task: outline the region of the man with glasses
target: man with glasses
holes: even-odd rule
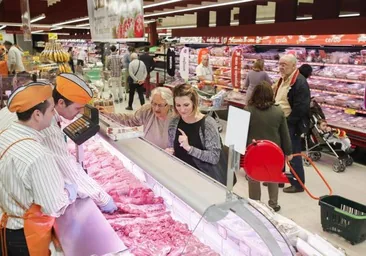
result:
[[[161,87],[156,87],[152,92],[151,104],[147,104],[143,106],[134,113],[136,114],[120,114],[108,113],[105,109],[101,108],[99,109],[103,114],[108,116],[113,119],[117,122],[123,125],[133,127],[143,126],[144,132],[144,138],[147,140],[163,149],[168,148],[168,128],[171,118],[172,114],[173,98],[171,90],[167,88]]]

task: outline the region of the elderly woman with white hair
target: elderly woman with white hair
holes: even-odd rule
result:
[[[151,104],[147,104],[143,106],[139,109],[133,114],[122,114],[106,113],[104,109],[100,109],[100,111],[114,120],[119,123],[126,126],[132,127],[143,126],[144,132],[145,133],[144,138],[163,149],[168,148],[168,130],[172,115],[173,98],[171,90],[167,88],[161,87],[156,87],[152,92]]]
[[[129,101],[128,106],[125,110],[133,110],[132,106],[134,98],[135,90],[137,90],[139,97],[141,106],[145,105],[145,101],[143,93],[143,85],[147,76],[147,71],[146,67],[144,63],[138,59],[138,57],[137,53],[132,53],[131,56],[131,62],[128,69],[129,71],[128,84],[129,82]]]

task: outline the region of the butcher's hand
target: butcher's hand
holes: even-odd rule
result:
[[[65,183],[65,189],[67,192],[69,196],[69,200],[72,202],[76,200],[77,196],[77,192],[78,186],[75,184],[71,184]]]
[[[188,151],[192,148],[191,147],[189,144],[188,138],[183,130],[182,130],[178,128],[178,129],[181,134],[178,138],[178,142],[179,142],[181,147],[185,149],[187,151]]]
[[[171,155],[174,155],[175,151],[174,153],[174,148],[166,148],[165,151],[166,152]]]
[[[101,207],[100,207],[102,212],[104,213],[108,213],[110,214],[114,213],[117,209],[117,207],[113,199],[111,197],[110,199],[106,205]]]

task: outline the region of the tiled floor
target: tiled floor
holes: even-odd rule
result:
[[[284,194],[281,189],[279,197],[279,202],[282,208],[279,213],[295,221],[297,224],[311,232],[319,234],[327,239],[334,244],[345,249],[350,256],[359,256],[366,255],[366,242],[353,246],[339,236],[323,232],[320,221],[320,207],[317,201],[310,198],[306,193],[294,194]],[[317,166],[333,189],[333,193],[366,205],[366,167],[358,164],[348,167],[346,171],[342,173],[335,173],[332,169],[332,163],[335,159],[330,156],[324,155],[320,161],[316,164]],[[326,195],[328,192],[325,186],[312,168],[305,166],[306,176],[306,184],[312,193],[317,196]],[[238,173],[238,181],[233,190],[239,195],[244,197],[248,197],[248,188],[244,173]],[[116,107],[117,112],[128,112],[133,113],[133,111],[125,111],[127,104],[125,101],[121,104],[117,104]],[[267,188],[262,187],[262,201],[267,203],[268,199]],[[140,104],[136,94],[133,109],[138,109]],[[225,137],[225,128],[222,134],[223,140]]]

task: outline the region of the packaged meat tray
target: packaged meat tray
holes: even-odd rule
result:
[[[100,122],[104,124],[105,126],[105,131],[108,136],[114,140],[130,139],[131,138],[141,137],[145,134],[141,131],[140,131],[138,127],[131,127],[123,126],[118,123],[112,119],[106,116],[107,115],[100,114],[99,118]],[[102,128],[104,127],[103,125]]]

